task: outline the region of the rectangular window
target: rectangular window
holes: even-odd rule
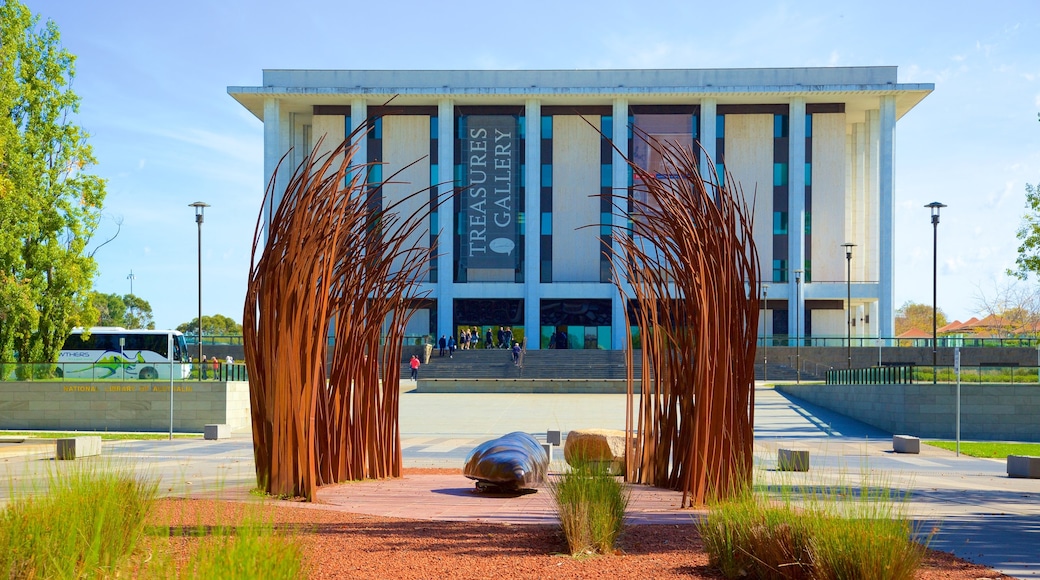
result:
[[[541,187],[552,187],[552,165],[544,164],[541,167]]]
[[[716,118],[716,138],[725,138],[725,115],[717,115]]]
[[[781,138],[788,137],[789,133],[789,119],[788,115],[774,115],[774,138]]]
[[[541,139],[552,139],[553,135],[552,129],[553,127],[553,116],[541,116]]]
[[[612,187],[612,165],[601,165],[601,181],[600,186],[608,188]]]
[[[541,215],[541,235],[546,235],[544,236],[552,235],[552,216],[551,212],[543,212]]]
[[[782,259],[775,259],[771,262],[773,263],[772,282],[788,282],[787,265],[787,261]]]
[[[773,215],[773,235],[781,235],[788,234],[788,212],[776,211]]]
[[[788,185],[788,163],[774,163],[774,179],[773,186],[784,186]]]
[[[812,163],[805,163],[805,173],[804,177],[805,181],[805,187],[811,187],[812,183]]]
[[[804,264],[804,268],[803,281],[806,283],[812,283],[812,275],[811,260],[805,260]]]
[[[812,234],[812,219],[811,217],[812,213],[808,211],[804,212],[805,220],[805,235],[808,236]]]
[[[601,117],[601,131],[605,139],[612,139],[613,129],[612,116],[606,115]]]
[[[805,138],[812,138],[812,114],[805,114]]]

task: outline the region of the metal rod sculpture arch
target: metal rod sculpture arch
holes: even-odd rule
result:
[[[682,507],[703,504],[707,499],[728,497],[752,484],[754,361],[759,311],[758,284],[761,272],[752,233],[752,215],[742,194],[730,175],[723,183],[710,165],[708,181],[702,178],[695,154],[673,143],[662,143],[635,128],[635,136],[644,140],[660,155],[664,169],[653,173],[629,161],[637,184],[630,199],[627,191],[613,196],[614,209],[626,217],[629,225],[614,228],[615,247],[611,249],[614,280],[630,308],[626,309],[627,325],[638,327],[642,344],[641,396],[635,411],[632,344],[627,350],[629,372],[626,429],[630,437],[625,472],[629,480],[683,491]]]
[[[250,373],[251,414],[258,486],[269,493],[313,499],[318,486],[340,481],[400,476],[401,464],[398,405],[401,345],[417,283],[427,271],[431,249],[405,246],[425,225],[430,203],[406,218],[397,213],[400,201],[383,209],[372,193],[384,184],[366,183],[369,166],[353,163],[359,141],[369,129],[366,123],[329,153],[320,154],[321,142],[295,170],[276,209],[272,213],[263,244],[262,212],[255,231],[243,322],[245,357]],[[265,193],[265,203],[276,195],[274,176]],[[385,343],[379,340],[386,327]]]

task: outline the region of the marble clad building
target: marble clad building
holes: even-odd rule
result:
[[[282,156],[292,148],[287,163],[294,167],[322,136],[330,149],[365,118],[378,116],[375,127],[360,143],[361,159],[380,163],[369,179],[376,182],[407,167],[381,194],[384,204],[424,189],[432,200],[445,199],[414,243],[429,247],[438,231],[443,233],[437,257],[422,288],[430,293],[408,334],[458,334],[459,329],[512,326],[515,338],[527,337],[527,348],[546,348],[551,334],[564,330],[569,348],[621,349],[629,337],[623,301],[612,282],[601,244],[610,244],[610,224],[625,225],[599,194],[623,191],[633,180],[621,153],[654,170],[655,156],[632,132],[631,126],[688,148],[700,144],[702,168],[710,158],[721,171],[730,171],[747,197],[754,196],[754,236],[760,255],[766,301],[760,335],[844,339],[851,306],[854,339],[894,336],[893,227],[896,122],[935,89],[933,84],[898,84],[896,67],[672,70],[398,70],[264,70],[262,86],[228,87],[229,94],[264,123],[265,184]],[[853,243],[851,263],[846,260],[845,243]],[[278,182],[283,188],[290,172],[282,171]]]

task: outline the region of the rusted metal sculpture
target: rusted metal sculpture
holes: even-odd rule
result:
[[[424,225],[429,206],[405,218],[394,211],[400,202],[383,207],[378,192],[381,184],[366,183],[367,164],[354,164],[358,139],[370,126],[366,123],[328,154],[320,155],[320,142],[294,172],[265,232],[262,213],[255,232],[243,321],[245,357],[250,373],[252,428],[258,485],[268,493],[313,499],[317,486],[346,480],[400,476],[401,454],[398,420],[399,364],[402,339],[416,285],[427,270],[430,249],[402,246]],[[265,202],[277,193],[273,176],[266,190]]]
[[[638,327],[642,343],[641,395],[636,413],[635,405],[632,348],[628,349],[628,410],[625,424],[635,452],[626,457],[626,476],[629,480],[683,491],[683,507],[703,504],[707,498],[726,497],[749,486],[752,474],[754,363],[758,319],[760,266],[752,235],[752,212],[730,175],[723,183],[712,165],[703,180],[695,154],[673,143],[661,143],[635,128],[636,138],[642,138],[662,156],[665,172],[651,172],[630,162],[640,195],[617,194],[613,199],[615,210],[627,216],[631,225],[615,228],[612,255],[615,282],[631,306],[626,312],[628,325]],[[625,296],[627,281],[632,296]]]

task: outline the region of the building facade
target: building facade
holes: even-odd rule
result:
[[[414,245],[436,248],[431,270],[420,288],[428,295],[407,334],[452,335],[474,327],[481,336],[507,326],[531,348],[547,348],[554,333],[567,348],[621,349],[629,339],[624,300],[613,283],[607,251],[613,227],[626,225],[608,196],[638,195],[626,158],[650,170],[658,170],[655,152],[638,135],[645,134],[696,152],[702,168],[729,174],[753,208],[754,236],[761,262],[763,306],[759,335],[774,340],[790,337],[834,337],[836,347],[848,335],[860,339],[894,336],[893,228],[896,122],[935,89],[932,84],[898,84],[896,67],[667,70],[364,71],[264,70],[262,87],[228,87],[228,93],[264,123],[265,184],[280,161],[294,168],[319,141],[330,150],[365,119],[375,118],[374,127],[358,141],[360,160],[374,163],[369,182],[396,176],[379,191],[384,206],[401,201],[404,214],[430,201],[439,203]],[[277,187],[283,190],[291,170],[279,172]]]

